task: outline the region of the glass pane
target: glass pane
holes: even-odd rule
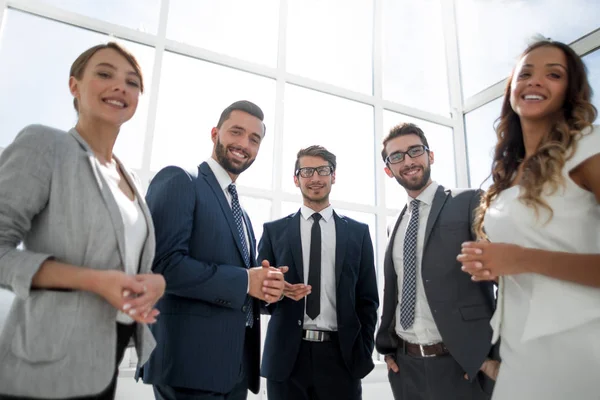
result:
[[[130,28],[143,32],[155,34],[158,29],[161,0],[105,0],[101,1],[95,0],[40,0],[43,2],[60,8],[87,16]]]
[[[275,81],[229,68],[183,56],[166,52],[163,61],[162,75],[151,164],[151,169],[155,172],[168,165],[177,165],[189,168],[199,164],[211,156],[213,145],[210,134],[212,127],[216,126],[222,111],[233,102],[244,99],[254,102],[262,109],[265,115],[266,135],[262,142],[259,153],[253,165],[239,177],[238,184],[262,188],[270,188],[272,183],[273,140],[274,130]]]
[[[594,105],[600,112],[600,50],[596,50],[596,51],[584,57],[583,59],[588,69],[588,78],[594,92],[592,99]]]
[[[465,115],[465,122],[470,182],[470,187],[487,189],[491,183],[491,179],[488,178],[490,174],[492,165],[494,148],[496,144],[496,134],[494,128],[494,124],[496,120],[500,115],[502,104],[503,96]]]
[[[170,0],[167,34],[167,38],[204,48],[216,52],[269,66],[275,67],[277,63],[278,31],[279,17],[279,2],[275,0]]]
[[[0,43],[0,146],[6,147],[23,127],[32,124],[43,124],[65,130],[72,128],[76,124],[77,119],[68,85],[68,74],[72,63],[81,52],[94,45],[107,42],[107,36],[95,33],[21,12],[8,9]],[[115,147],[115,154],[121,158],[129,168],[140,168],[147,121],[149,91],[140,98],[135,116],[123,126]],[[146,89],[151,87],[154,49],[126,41],[119,41],[137,57],[143,71]]]
[[[534,35],[538,34],[563,42],[569,43],[600,27],[598,16],[600,12],[600,2],[587,0],[574,0],[570,1],[556,0],[535,1],[473,0],[461,0],[456,2],[457,25],[459,42],[463,95],[467,98],[507,77],[514,66],[517,58],[527,46]]]
[[[438,183],[448,188],[453,188],[456,184],[456,178],[453,137],[453,131],[451,128],[390,111],[384,109],[383,118],[383,122],[384,130],[383,137],[386,137],[394,126],[400,123],[407,122],[413,123],[423,130],[431,150],[434,154],[434,163],[431,167],[431,177]],[[385,185],[386,196],[385,203],[387,209],[402,209],[406,203],[407,195],[405,190],[394,178],[390,178],[386,175]],[[385,165],[383,161],[380,157],[377,164],[380,168],[379,173],[385,173],[383,170]],[[380,144],[379,149],[384,148]]]
[[[383,5],[383,97],[398,103],[442,114],[449,114],[449,99],[444,41],[442,25],[442,16],[440,0],[384,0]]]
[[[373,26],[373,0],[297,0],[288,2],[287,39],[287,68],[288,72],[349,89],[354,91],[372,94],[372,48]]]
[[[271,201],[269,200],[240,195],[240,203],[241,205],[247,213],[251,221],[255,235],[257,243],[259,242],[263,231],[263,224],[272,220],[271,215]]]
[[[373,148],[374,136],[373,107],[367,105],[287,84],[285,95],[283,167],[283,189],[288,192],[298,194],[299,190],[295,185],[293,179],[295,160],[298,151],[311,145],[322,145],[337,156],[336,181],[332,188],[331,199],[336,199],[374,205],[374,171]]]

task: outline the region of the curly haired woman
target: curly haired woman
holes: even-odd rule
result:
[[[509,79],[497,128],[497,141],[492,169],[493,183],[483,198],[476,217],[474,228],[482,240],[476,243],[465,243],[458,259],[474,280],[499,279],[498,306],[492,322],[495,340],[501,338],[500,352],[502,359],[493,400],[568,399],[598,399],[598,382],[600,363],[600,128],[592,126],[598,112],[590,102],[591,91],[582,59],[568,46],[560,42],[542,41],[530,46],[523,54]]]

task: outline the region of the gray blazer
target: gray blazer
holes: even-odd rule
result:
[[[103,299],[91,292],[79,291],[31,290],[31,279],[44,261],[51,258],[71,264],[102,270],[123,270],[125,255],[124,229],[120,212],[111,191],[99,171],[97,161],[88,145],[74,128],[69,133],[40,125],[32,125],[23,129],[12,144],[5,149],[0,157],[0,285],[14,292],[16,296],[0,336],[0,394],[50,398],[74,397],[98,393],[107,387],[115,371],[116,335],[116,309]],[[128,173],[124,174],[140,202],[148,227],[148,234],[140,260],[140,273],[150,273],[155,250],[154,230],[151,218],[138,185]],[[146,325],[138,324],[134,340],[140,365],[144,365],[156,343]],[[16,248],[21,241],[25,250]]]

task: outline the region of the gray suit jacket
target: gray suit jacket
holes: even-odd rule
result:
[[[0,285],[14,292],[16,296],[0,337],[0,394],[50,398],[62,398],[95,394],[107,387],[115,371],[116,335],[116,309],[97,295],[83,291],[31,290],[31,280],[43,262],[50,258],[75,265],[102,270],[122,270],[125,257],[124,229],[120,212],[111,191],[98,169],[98,164],[89,146],[73,128],[69,133],[39,125],[32,125],[23,129],[12,144],[4,150],[0,158]],[[140,273],[150,272],[155,250],[154,232],[151,218],[139,188],[130,175],[124,173],[140,202],[149,230],[140,261]],[[144,364],[156,344],[146,325],[138,324],[135,340],[140,364]],[[16,248],[21,241],[24,245],[24,250]]]
[[[427,298],[435,322],[445,344],[454,358],[471,377],[475,377],[479,369],[486,357],[496,358],[491,343],[492,332],[490,322],[495,306],[493,282],[473,282],[468,274],[461,271],[461,264],[455,259],[461,250],[461,242],[476,240],[471,229],[475,210],[480,201],[480,190],[446,190],[439,185],[433,201],[426,228],[421,273]],[[397,232],[403,212],[397,221],[391,234],[384,261],[385,281],[383,311],[380,326],[376,336],[376,348],[382,354],[394,354],[399,343],[395,330],[398,299],[397,277],[393,261],[393,245]]]

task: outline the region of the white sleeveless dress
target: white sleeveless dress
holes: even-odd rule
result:
[[[498,307],[491,323],[494,329],[494,341],[501,337],[500,350],[502,363],[492,400],[600,400],[600,289],[559,280],[536,274],[520,274],[501,278],[498,293]],[[491,205],[485,216],[485,229],[491,241],[517,244],[525,247],[573,253],[600,253],[600,206],[592,193],[582,189],[570,179],[569,172],[584,161],[600,152],[600,128],[594,127],[578,141],[574,156],[567,161],[563,171],[566,184],[555,193],[543,196],[553,210],[553,216],[542,209],[537,219],[534,211],[518,200],[520,187],[516,186],[502,192]]]

